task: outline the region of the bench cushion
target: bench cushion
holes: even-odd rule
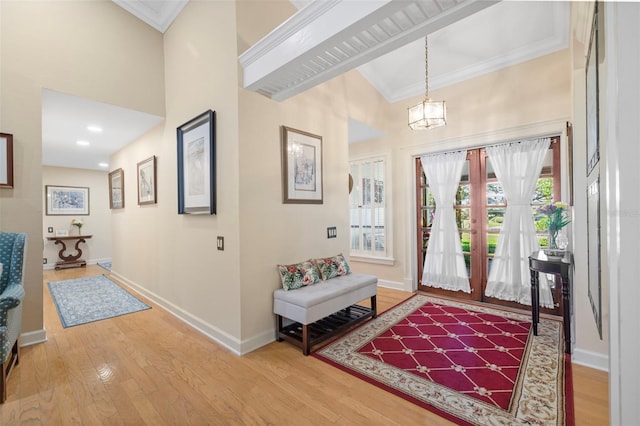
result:
[[[274,291],[274,313],[298,322],[302,324],[309,324],[347,307],[377,294],[377,277],[358,273],[351,274],[337,277],[311,286],[306,286],[295,290],[287,291],[280,289]]]

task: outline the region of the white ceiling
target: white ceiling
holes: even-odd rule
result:
[[[157,116],[66,94],[46,89],[42,90],[42,122],[43,164],[50,166],[67,167],[110,171],[108,163],[111,155],[130,143],[160,122],[165,118]],[[89,130],[89,126],[99,127],[103,131],[97,132]],[[89,142],[88,146],[78,145],[78,141]],[[107,166],[99,166],[102,162]]]
[[[430,91],[508,66],[567,48],[569,35],[569,3],[550,1],[502,1],[430,34],[429,39],[429,81]],[[160,122],[164,118],[50,91],[43,90],[43,165],[99,169],[98,162],[108,162],[111,155]],[[420,38],[356,68],[389,102],[398,102],[424,94],[424,39]],[[112,0],[157,30],[164,33],[189,0]],[[350,119],[349,126],[350,143],[381,136],[382,132]],[[89,133],[85,126],[96,123],[104,129],[101,134]],[[88,147],[76,146],[76,140],[87,140],[92,144]],[[300,9],[310,0],[291,0]]]

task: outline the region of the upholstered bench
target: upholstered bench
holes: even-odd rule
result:
[[[309,355],[311,347],[339,333],[368,318],[373,318],[377,317],[376,303],[377,285],[378,279],[374,276],[357,273],[350,273],[291,290],[277,289],[274,293],[274,312],[277,316],[277,337],[278,341],[286,340],[301,347],[304,355]],[[371,304],[370,308],[356,304],[370,297]],[[284,326],[284,318],[295,321],[291,324]]]

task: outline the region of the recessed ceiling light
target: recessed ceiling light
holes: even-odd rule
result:
[[[83,140],[78,140],[76,143],[77,145],[82,146],[89,146],[90,144],[90,142]]]
[[[87,125],[87,129],[92,132],[98,133],[103,131],[103,129],[101,127],[93,125],[89,125],[88,127]]]
[[[104,168],[108,167],[108,163],[106,163],[102,162],[98,164],[100,166],[98,167],[102,167]]]

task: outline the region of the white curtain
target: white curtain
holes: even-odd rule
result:
[[[487,147],[486,152],[497,177],[502,185],[507,201],[507,206],[485,293],[488,296],[529,305],[531,304],[530,276],[528,258],[531,253],[540,249],[536,234],[531,205],[531,201],[545,156],[550,146],[550,138],[532,140]],[[540,306],[553,308],[553,301],[550,289],[544,274],[540,274]]]
[[[457,291],[471,292],[460,241],[459,231],[456,222],[454,205],[456,192],[460,181],[462,169],[466,160],[466,150],[455,152],[423,156],[420,160],[435,200],[436,207],[426,254],[422,280],[423,285]]]

